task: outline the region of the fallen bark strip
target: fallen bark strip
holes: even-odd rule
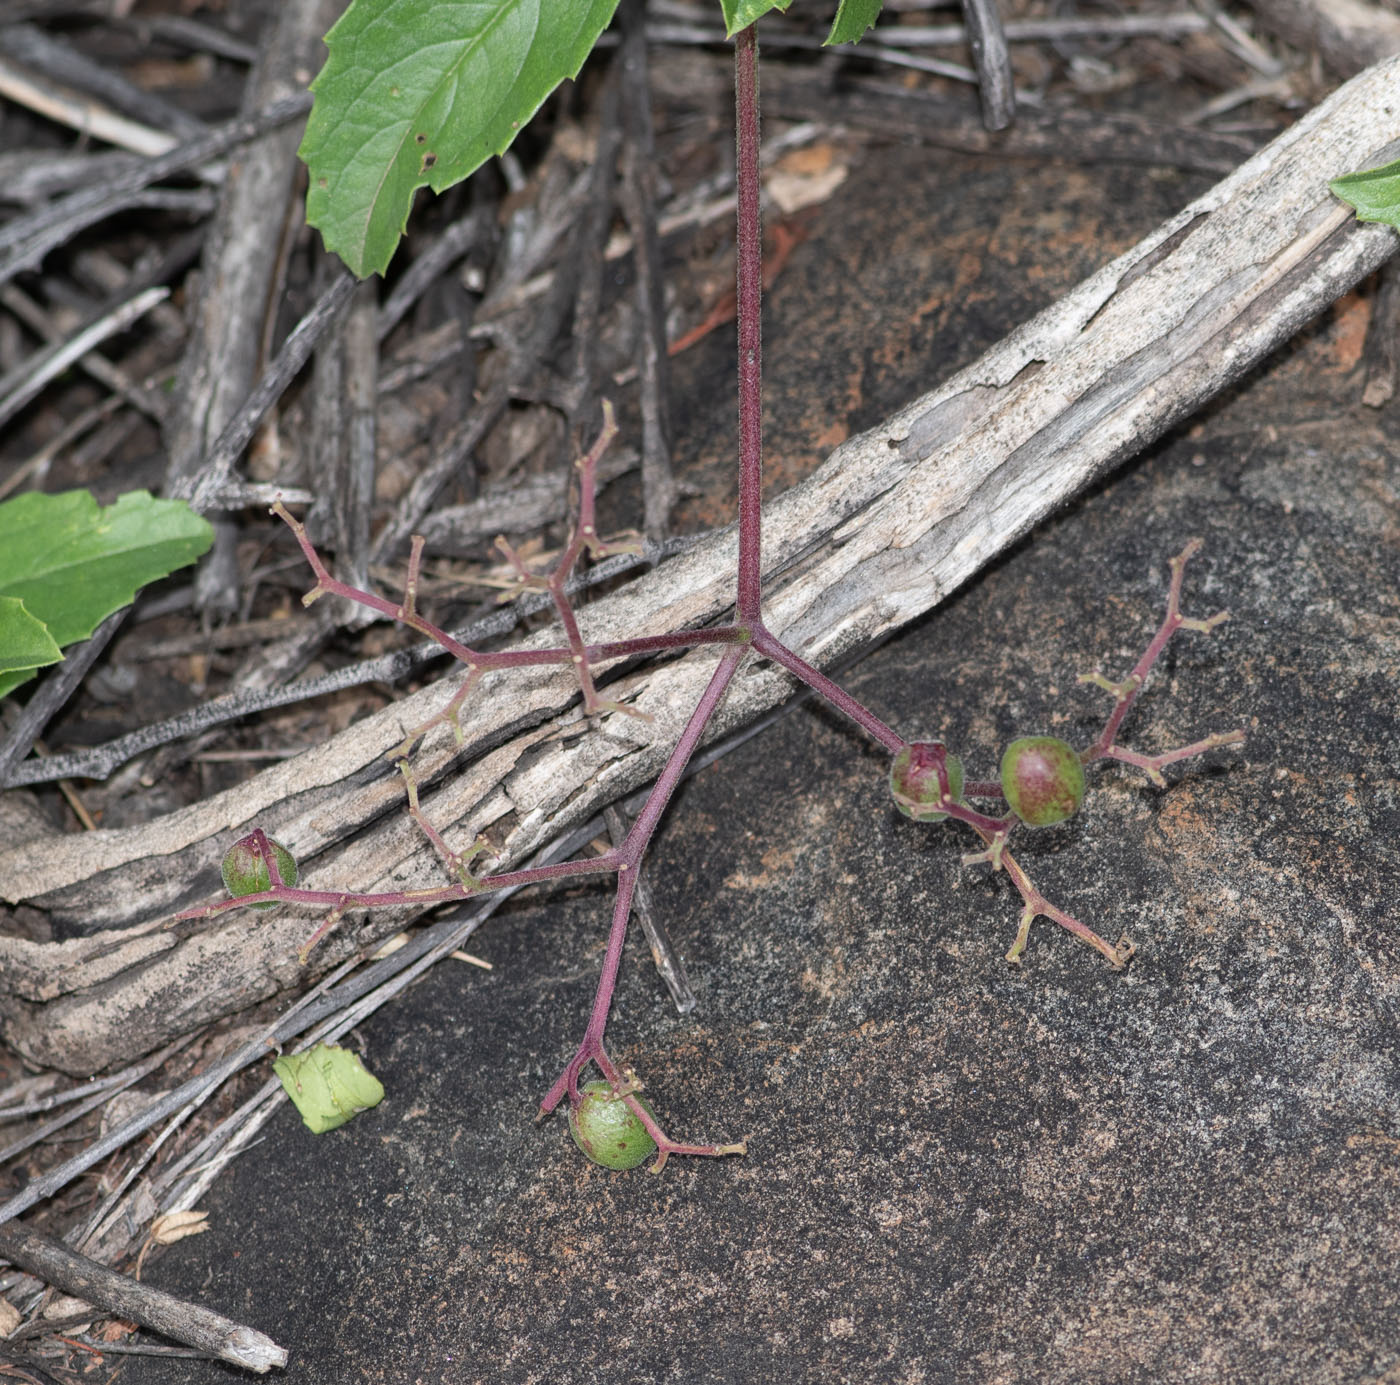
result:
[[[1346,78],[1381,59],[1400,53],[1400,16],[1365,0],[1246,0],[1261,26],[1306,52],[1318,52],[1329,67]]]
[[[1088,165],[1122,163],[1181,169],[1219,175],[1230,173],[1257,150],[1257,141],[1240,136],[1146,118],[1129,112],[1107,113],[1075,108],[1048,110],[1018,106],[1014,125],[991,131],[966,102],[872,78],[841,78],[833,93],[831,77],[774,63],[764,77],[765,99],[786,114],[814,120],[827,119],[838,102],[842,121],[872,128],[884,135],[903,134],[934,146],[969,153],[987,153],[1010,157],[1048,158]]]
[[[198,166],[305,113],[311,103],[308,93],[299,92],[247,117],[241,117],[172,148],[167,154],[122,164],[114,176],[102,184],[80,188],[0,227],[0,284],[27,270],[37,268],[47,253],[97,221],[129,206],[166,204],[177,194],[152,189],[152,184],[194,166]],[[191,195],[182,193],[179,205],[202,205]]]
[[[72,1251],[62,1243],[23,1228],[15,1223],[0,1224],[0,1258],[101,1310],[131,1320],[224,1361],[260,1373],[287,1365],[287,1351],[261,1332],[235,1322],[207,1308],[183,1300]]]
[[[764,541],[768,624],[806,658],[824,665],[921,615],[1085,485],[1162,434],[1239,377],[1396,250],[1393,230],[1357,224],[1326,188],[1329,177],[1393,157],[1392,109],[1400,59],[1391,59],[1356,78],[1223,181],[953,378],[873,430],[843,444],[817,473],[771,506]],[[290,847],[312,888],[420,889],[442,884],[441,866],[403,810],[402,785],[384,756],[408,730],[440,709],[456,680],[448,679],[356,724],[324,746],[266,771],[244,785],[137,828],[20,841],[0,853],[0,896],[47,910],[64,941],[47,944],[0,938],[0,1022],[6,1039],[37,1062],[81,1073],[129,1058],[205,1021],[307,981],[294,956],[312,921],[284,910],[169,926],[174,910],[217,894],[218,862],[229,842],[258,823]],[[468,709],[465,745],[431,734],[416,764],[424,809],[455,850],[487,832],[506,865],[656,773],[714,664],[713,650],[620,672],[607,692],[653,714],[652,724],[614,716],[591,728],[577,718],[572,682],[547,668],[488,675]],[[705,624],[731,606],[736,538],[728,530],[581,613],[588,641]],[[755,660],[741,672],[711,731],[719,736],[785,697],[790,682],[775,668]],[[322,971],[368,941],[398,930],[412,910],[399,909],[348,919],[312,957]]]

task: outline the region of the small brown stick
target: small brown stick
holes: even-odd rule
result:
[[[96,824],[71,779],[64,778],[57,781],[57,787],[85,831],[96,831]],[[36,740],[34,748],[37,754],[47,757],[50,752],[41,740]]]
[[[82,131],[104,141],[148,156],[165,154],[179,142],[175,136],[117,113],[104,104],[55,82],[46,76],[28,70],[0,56],[0,95],[57,122]]]
[[[287,1351],[264,1334],[203,1307],[185,1301],[74,1252],[58,1242],[13,1224],[0,1225],[0,1256],[46,1282],[99,1308],[135,1322],[219,1359],[259,1373],[287,1365]]]
[[[696,1008],[697,999],[690,985],[686,969],[655,909],[649,882],[644,868],[639,867],[632,902],[633,912],[640,923],[648,941],[656,968],[667,987],[678,1013],[684,1014]],[[614,847],[621,847],[626,840],[630,828],[618,806],[614,804],[604,809],[604,818]]]
[[[1183,126],[1194,126],[1204,124],[1226,113],[1252,101],[1268,99],[1283,101],[1294,93],[1294,80],[1290,74],[1271,77],[1256,77],[1228,90],[1181,115],[1180,121]]]
[[[1014,84],[1006,38],[994,0],[961,0],[969,43],[976,69],[984,123],[987,129],[993,131],[1004,129],[1012,123],[1015,117]]]
[[[666,348],[664,289],[657,222],[656,157],[649,84],[643,4],[638,0],[625,0],[621,10],[622,29],[623,107],[627,140],[621,194],[622,209],[633,239],[637,305],[640,327],[637,351],[641,401],[642,441],[643,530],[650,539],[661,540],[666,536],[677,489],[671,461],[669,402],[669,360]]]
[[[138,293],[118,305],[65,340],[56,342],[36,353],[22,366],[0,381],[0,424],[8,419],[38,394],[48,382],[88,355],[98,343],[123,331],[169,296],[169,288],[153,287]]]

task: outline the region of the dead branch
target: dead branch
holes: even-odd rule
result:
[[[0,282],[6,282],[21,272],[37,267],[49,251],[69,240],[81,230],[114,213],[133,206],[164,205],[197,209],[206,206],[206,194],[156,190],[151,185],[171,175],[202,165],[234,147],[296,119],[309,108],[309,95],[299,92],[180,144],[156,157],[122,163],[105,183],[81,185],[77,190],[0,227]]]
[[[1357,77],[1227,178],[953,378],[871,431],[844,443],[816,474],[772,505],[764,545],[770,627],[806,658],[822,666],[921,615],[1083,486],[1144,447],[1240,376],[1395,251],[1393,230],[1359,223],[1327,191],[1329,177],[1393,157],[1389,105],[1400,65],[1394,58]],[[297,854],[311,888],[412,889],[440,884],[440,864],[402,808],[402,788],[385,757],[411,726],[436,713],[456,682],[450,678],[356,724],[330,742],[224,793],[137,828],[44,838],[0,851],[0,895],[45,909],[68,940],[44,945],[0,938],[0,1017],[6,1038],[35,1062],[89,1072],[307,979],[294,960],[307,920],[284,910],[252,918],[233,914],[172,929],[173,911],[217,892],[217,864],[228,843],[258,823]],[[446,730],[429,738],[417,762],[423,809],[455,850],[488,832],[504,867],[655,773],[714,666],[713,651],[618,671],[607,693],[653,715],[653,723],[613,716],[590,728],[573,713],[574,681],[548,670],[514,671],[484,678],[460,748]],[[702,625],[729,608],[736,541],[729,530],[583,612],[589,641]],[[717,736],[784,698],[790,683],[771,666],[753,663],[738,680],[713,729]],[[377,914],[333,937],[314,964],[325,969],[369,940],[399,930],[411,908]]]
[[[1304,51],[1320,53],[1328,67],[1347,78],[1380,59],[1400,53],[1400,16],[1364,0],[1245,0],[1256,13],[1260,26]]]
[[[187,1302],[70,1250],[61,1243],[12,1223],[0,1225],[0,1256],[48,1283],[103,1310],[134,1321],[224,1361],[260,1373],[286,1365],[288,1352],[266,1335],[201,1306]]]

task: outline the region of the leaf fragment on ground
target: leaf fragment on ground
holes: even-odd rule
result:
[[[305,1051],[281,1056],[273,1062],[273,1069],[309,1129],[316,1134],[336,1129],[361,1112],[378,1104],[384,1097],[384,1087],[363,1065],[356,1053],[338,1046],[320,1043]]]
[[[1400,160],[1377,168],[1347,174],[1331,181],[1328,186],[1336,195],[1355,209],[1358,221],[1383,222],[1400,230]]]

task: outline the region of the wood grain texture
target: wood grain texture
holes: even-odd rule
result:
[[[766,621],[804,657],[821,665],[862,648],[929,610],[1048,513],[1228,386],[1395,251],[1390,228],[1358,225],[1326,189],[1329,177],[1394,157],[1390,104],[1400,64],[1393,58],[1356,78],[1223,181],[937,389],[836,450],[819,471],[770,506],[765,533]],[[227,792],[137,828],[46,839],[0,852],[0,896],[44,909],[69,941],[47,945],[0,939],[0,1019],[6,1039],[38,1062],[78,1072],[125,1060],[205,1021],[307,981],[294,956],[315,922],[284,910],[169,927],[172,912],[217,892],[217,862],[233,838],[259,824],[294,851],[312,888],[416,889],[442,884],[440,865],[402,809],[402,787],[385,753],[440,707],[457,680],[450,678],[356,724],[330,742]],[[507,865],[656,773],[713,668],[716,652],[623,671],[607,692],[652,714],[651,724],[613,715],[592,728],[579,720],[570,678],[544,669],[490,675],[473,700],[462,747],[446,732],[430,735],[417,764],[425,810],[455,848],[486,831]],[[581,613],[586,639],[598,641],[713,622],[731,606],[736,537],[728,530]],[[753,718],[789,693],[789,679],[756,660],[744,667],[711,730],[718,735]],[[367,941],[399,930],[411,910],[355,916],[312,957],[320,971]]]

